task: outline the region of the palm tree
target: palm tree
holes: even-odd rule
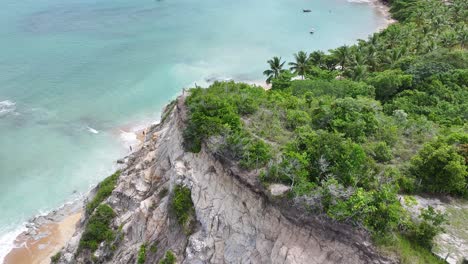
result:
[[[353,81],[360,81],[366,77],[367,73],[367,66],[362,64],[357,64],[349,71],[349,75]]]
[[[320,68],[324,68],[326,54],[322,51],[315,51],[311,53],[310,52],[308,60],[310,64],[316,66]]]
[[[341,68],[341,70],[345,71],[345,67],[349,60],[351,53],[350,55],[350,50],[348,46],[345,45],[338,48],[334,50],[331,50],[332,56],[336,58],[338,64]]]
[[[290,69],[291,71],[300,76],[304,79],[304,75],[309,71],[309,66],[310,68],[309,61],[307,55],[307,53],[303,51],[300,51],[296,54],[294,54],[295,60],[295,62],[290,62],[289,65],[291,66]]]
[[[270,69],[265,70],[263,73],[263,75],[267,76],[267,78],[266,83],[269,84],[271,83],[272,79],[276,79],[284,70],[282,68],[285,63],[286,62],[281,62],[281,57],[276,57],[276,56],[266,62],[270,65]]]

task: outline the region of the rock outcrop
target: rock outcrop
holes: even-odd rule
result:
[[[149,128],[146,134],[146,139],[140,150],[122,160],[123,168],[118,184],[112,194],[105,202],[111,206],[116,213],[113,223],[114,229],[119,229],[122,234],[120,242],[111,249],[101,245],[92,258],[97,262],[110,263],[136,263],[138,252],[142,244],[147,245],[146,263],[157,263],[169,249],[177,256],[177,263],[370,263],[389,263],[392,262],[378,255],[372,246],[366,233],[313,216],[302,216],[291,208],[271,197],[258,183],[254,173],[243,172],[234,166],[222,161],[205,148],[198,154],[185,152],[182,143],[182,133],[185,117],[184,96],[181,97],[165,111],[162,123]],[[195,211],[196,224],[190,234],[180,227],[170,208],[173,189],[178,183],[190,188]],[[84,229],[85,217],[73,238],[62,251],[59,263],[86,263],[90,256],[76,254],[80,237]],[[280,186],[276,186],[275,192],[283,193],[287,190]]]

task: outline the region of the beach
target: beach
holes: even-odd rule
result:
[[[33,219],[27,225],[27,230],[19,235],[14,242],[15,247],[8,253],[4,259],[4,264],[46,264],[50,263],[50,258],[60,250],[73,235],[80,220],[82,215],[82,210],[83,202],[80,200],[67,205],[44,216],[40,216]]]

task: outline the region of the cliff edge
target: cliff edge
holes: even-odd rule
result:
[[[115,189],[105,201],[116,213],[110,224],[117,234],[111,243],[100,243],[95,253],[80,249],[80,240],[90,216],[86,214],[80,222],[75,234],[56,258],[56,263],[157,263],[166,257],[168,251],[173,252],[177,263],[374,263],[393,263],[376,253],[366,233],[347,226],[331,222],[312,215],[302,215],[282,199],[274,197],[260,185],[252,173],[245,172],[214,155],[205,147],[197,154],[184,152],[182,133],[186,116],[184,102],[185,96],[183,95],[165,109],[161,123],[149,128],[142,148],[121,161],[123,167]],[[171,207],[175,186],[183,186],[190,189],[194,212],[192,224],[188,227],[180,225]]]

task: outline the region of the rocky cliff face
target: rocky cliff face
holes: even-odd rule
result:
[[[146,139],[141,149],[124,159],[122,172],[116,188],[106,202],[113,208],[117,215],[113,221],[114,229],[121,229],[121,240],[113,249],[101,245],[92,257],[76,253],[80,237],[83,231],[86,218],[82,220],[75,235],[62,252],[59,263],[86,263],[91,259],[96,262],[111,263],[136,263],[140,247],[144,242],[147,246],[146,263],[158,263],[168,249],[176,255],[177,263],[387,263],[391,262],[376,254],[365,233],[356,231],[348,226],[343,226],[311,216],[304,216],[272,196],[260,186],[254,173],[243,172],[216,157],[205,148],[200,153],[194,154],[185,152],[182,145],[182,131],[185,117],[183,101],[185,97],[181,96],[174,105],[165,111],[166,116],[161,124],[151,127],[146,134]],[[190,188],[195,211],[196,224],[189,236],[181,228],[172,213],[169,206],[173,195],[173,189],[178,183]],[[149,251],[150,244],[155,246]]]

